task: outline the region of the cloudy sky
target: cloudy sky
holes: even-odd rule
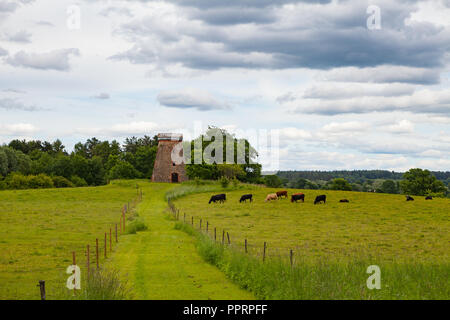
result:
[[[280,134],[280,169],[386,169],[399,171],[417,167],[450,171],[450,0],[413,1],[314,0],[198,0],[132,1],[0,0],[0,144],[17,138],[54,140],[59,137],[70,150],[76,142],[92,137],[122,140],[127,136],[169,131],[190,134],[196,124],[223,126],[233,131],[243,130],[278,129]]]

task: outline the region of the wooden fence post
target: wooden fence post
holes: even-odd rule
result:
[[[107,234],[105,231],[104,238],[104,257],[106,260],[107,256]]]
[[[266,242],[264,242],[263,257],[263,263],[265,261],[266,251],[266,245],[267,247]]]
[[[293,251],[291,248],[290,253],[290,264],[292,268],[293,265]]]
[[[99,251],[98,238],[96,238],[96,264],[98,270],[99,268]]]
[[[119,226],[120,228],[120,232],[122,235],[122,216],[124,215],[121,215],[120,220]]]
[[[231,243],[230,240],[230,236],[228,232],[227,231],[227,235],[228,245],[232,244]]]
[[[247,243],[247,239],[245,239],[245,244],[244,242],[245,250],[246,255],[248,252]]]
[[[115,236],[116,244],[118,241],[117,226],[117,224],[115,224],[115,225]]]
[[[217,238],[216,231],[216,226],[214,229],[214,240],[216,243]]]
[[[201,218],[199,222],[200,232],[202,229],[202,219]]]
[[[90,247],[88,243],[86,252],[87,254],[87,275],[89,279],[90,273]]]
[[[224,245],[225,239],[225,232],[223,229],[222,240],[222,245]]]
[[[123,215],[123,232],[125,233],[126,224],[125,223],[126,218],[125,217],[125,212]]]
[[[191,225],[194,226],[194,218],[192,215],[191,220]]]
[[[209,222],[207,220],[206,229],[206,233],[208,233],[209,226]]]
[[[46,300],[45,283],[45,281],[43,280],[39,280],[39,284],[36,286],[40,287],[40,292],[41,300]]]

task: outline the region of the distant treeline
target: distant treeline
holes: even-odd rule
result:
[[[271,184],[294,188],[307,189],[342,190],[347,190],[367,192],[394,193],[408,193],[420,195],[437,193],[443,195],[449,195],[448,188],[450,184],[450,172],[431,172],[427,170],[415,169],[411,169],[405,173],[391,171],[381,170],[327,171],[280,171],[274,176],[266,176],[266,180],[270,180]]]
[[[351,183],[363,183],[367,180],[374,180],[378,179],[389,180],[402,180],[404,173],[384,170],[337,170],[335,171],[280,171],[276,174],[282,179],[286,179],[290,181],[295,181],[301,178],[313,181],[328,181],[337,178],[343,178]],[[437,171],[430,171],[437,179],[442,181],[448,185],[450,178],[450,171],[443,172]]]

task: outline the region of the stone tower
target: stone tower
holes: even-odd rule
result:
[[[177,145],[182,143],[183,137],[181,134],[164,133],[160,133],[157,137],[158,137],[158,148],[153,170],[152,179],[153,182],[157,182],[176,183],[186,181],[187,179],[184,163],[180,164],[176,164],[172,159],[172,151]],[[182,157],[182,150],[180,154]]]

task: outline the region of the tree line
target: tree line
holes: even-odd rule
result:
[[[68,152],[62,142],[58,139],[53,142],[34,140],[29,141],[16,139],[6,145],[0,146],[0,189],[15,189],[69,187],[96,186],[103,185],[114,179],[151,179],[157,151],[158,142],[157,137],[144,136],[127,138],[121,145],[117,140],[109,141],[102,141],[94,137],[84,142],[77,143],[72,152]],[[236,164],[211,164],[203,159],[200,164],[188,164],[186,169],[189,179],[195,179],[216,180],[221,179],[230,181],[235,180],[251,183],[262,183],[261,176],[261,165],[256,163]],[[237,155],[239,146],[245,145],[245,158],[255,160],[257,153],[247,140],[239,139],[222,129],[211,127],[205,133],[194,140],[185,142],[192,147],[192,156],[194,156],[194,145],[198,146],[195,142],[201,139],[201,154],[215,140],[210,138],[215,134],[222,134],[226,141],[232,141]],[[224,141],[224,151],[227,147]],[[237,143],[241,141],[245,142],[243,144]]]
[[[269,184],[302,189],[344,190],[349,191],[372,192],[396,194],[426,195],[443,196],[449,196],[450,172],[434,172],[418,168],[414,168],[404,173],[381,170],[328,171],[279,171],[275,176],[266,177],[266,180],[270,180]]]

